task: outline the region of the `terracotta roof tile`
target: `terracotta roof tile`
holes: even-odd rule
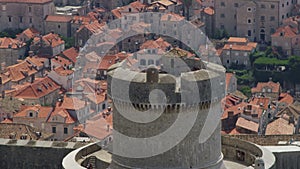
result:
[[[82,30],[84,28],[85,28],[90,31],[90,32],[94,34],[94,33],[98,33],[102,31],[103,26],[105,26],[105,23],[100,23],[97,21],[93,22],[92,23],[83,25],[81,28],[79,28],[78,32]]]
[[[290,135],[294,134],[294,125],[292,123],[288,124],[290,123],[286,120],[282,118],[279,118],[275,120],[267,125],[266,132],[265,134],[268,135]]]
[[[286,93],[281,93],[279,98],[279,102],[283,102],[288,104],[286,105],[289,105],[293,103],[294,101],[294,99],[290,94]]]
[[[250,121],[244,118],[240,117],[239,117],[236,123],[236,126],[250,131],[255,132],[257,133],[259,128],[259,124],[252,121]]]
[[[67,69],[61,66],[59,67],[54,68],[54,70],[58,75],[62,76],[66,76],[70,75],[74,73],[74,71],[72,70]]]
[[[1,3],[5,2],[6,3],[28,3],[41,4],[53,2],[53,0],[0,0]]]
[[[28,117],[28,111],[32,111],[38,113],[38,118],[47,118],[50,114],[50,112],[52,112],[53,107],[45,107],[40,105],[36,105],[34,106],[27,106],[25,107],[20,111],[16,114],[15,113],[14,117]]]
[[[107,55],[103,57],[102,58],[98,66],[98,69],[103,70],[108,70],[108,68],[117,62],[119,58],[115,55]]]
[[[211,7],[206,7],[205,9],[204,7],[204,11],[203,9],[204,13],[205,13],[209,15],[214,15],[215,13],[214,9]]]
[[[7,118],[8,119],[6,119],[0,122],[3,124],[10,124],[14,122],[12,120]]]
[[[21,80],[26,78],[27,77],[37,73],[38,72],[37,69],[35,69],[34,65],[31,64],[25,60],[20,63],[7,67],[7,71],[9,75],[9,76],[13,82],[17,82]]]
[[[68,66],[72,65],[72,62],[71,61],[60,56],[55,56],[55,57],[51,59],[52,64],[53,63],[56,63],[60,65],[65,67]]]
[[[226,89],[227,91],[229,84],[230,86],[230,82],[232,78],[233,76],[234,78],[234,74],[232,73],[226,73]]]
[[[271,99],[270,98],[260,97],[255,97],[248,103],[250,104],[257,105],[264,109],[264,110],[268,109],[269,104],[271,103]]]
[[[47,45],[51,45],[51,47],[55,47],[61,45],[65,43],[59,36],[58,34],[50,33],[49,34],[42,36],[42,38],[43,42],[47,44]],[[33,41],[34,43],[35,44],[40,43],[40,37],[35,37]]]
[[[94,17],[86,16],[73,16],[71,23],[75,24],[84,25],[89,24],[95,21],[97,21],[97,19],[92,18]]]
[[[270,35],[273,37],[292,37],[296,36],[298,32],[297,28],[292,28],[291,26],[287,25],[288,26],[279,27],[274,34]]]
[[[235,37],[231,37],[226,41],[229,43],[247,43],[248,41],[248,39],[247,38]]]
[[[233,116],[243,113],[244,109],[245,106],[246,108],[247,104],[248,103],[243,102],[242,103],[235,105],[232,106],[225,110],[221,118],[222,119],[227,119],[228,117],[229,112],[233,112]]]
[[[60,87],[60,86],[53,81],[53,80],[48,77],[44,77],[46,78],[38,78],[32,83],[21,85],[20,89],[16,91],[16,93],[14,97],[18,98],[35,99],[40,98],[49,94],[61,88]]]
[[[11,48],[15,49],[20,48],[25,46],[26,44],[21,41],[18,41],[20,40],[5,37],[4,38],[0,38],[0,48],[2,48],[6,49],[11,47]]]
[[[11,77],[10,79],[9,74],[2,73],[1,75],[0,73],[1,83],[1,84],[5,84],[11,81]]]
[[[257,47],[252,47],[254,46],[253,44],[249,45],[248,44],[246,45],[230,44],[225,44],[223,48],[223,52],[224,50],[228,50],[243,51],[251,51],[255,49]]]
[[[83,109],[86,105],[85,106],[85,101],[80,100],[79,98],[73,97],[72,98],[68,97],[64,97],[64,98],[61,105],[58,103],[56,107],[65,109],[70,110],[78,110]]]
[[[252,88],[251,91],[253,93],[258,93],[262,92],[263,88],[270,88],[273,90],[271,91],[276,93],[280,91],[280,83],[276,83],[272,81],[267,81],[269,82],[259,82],[256,87]],[[267,92],[266,90],[265,92]]]
[[[101,140],[112,134],[112,124],[110,124],[110,120],[111,120],[112,115],[111,113],[108,117],[104,118],[100,114],[89,120],[87,121],[84,130],[85,133],[98,139]]]
[[[35,37],[39,36],[40,34],[40,32],[34,28],[28,28],[25,30],[20,34],[16,36],[18,37],[22,34],[24,34],[27,38],[32,39]]]
[[[73,19],[72,18],[71,16],[63,15],[48,15],[45,20],[47,21],[45,22],[69,22]]]
[[[102,103],[106,100],[106,96],[105,95],[107,94],[103,93],[99,93],[95,92],[97,93],[87,95],[87,98],[92,102],[96,104],[98,104]]]
[[[79,52],[76,48],[72,47],[73,48],[70,48],[64,51],[63,52],[62,54],[71,61],[72,61],[74,65],[76,63]]]
[[[165,39],[160,38],[154,41],[155,40],[148,40],[141,45],[140,49],[161,49],[165,51],[167,50],[167,48],[171,47],[171,44],[164,40]]]
[[[181,21],[185,19],[183,16],[173,13],[170,13],[162,15],[161,20],[162,21],[172,21],[176,22],[177,21]]]
[[[66,109],[58,107],[56,107],[54,111],[51,114],[47,121],[48,122],[53,122],[57,123],[57,121],[56,120],[52,120],[55,119],[52,117],[59,116],[61,117],[64,118],[64,123],[69,124],[75,123],[77,120],[72,117]]]

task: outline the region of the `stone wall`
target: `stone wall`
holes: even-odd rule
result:
[[[251,143],[237,139],[232,138],[228,137],[222,137],[222,153],[224,154],[225,158],[233,161],[239,161],[239,162],[249,166],[253,164],[255,162],[255,158],[257,157],[261,157],[262,156],[262,152],[258,147]],[[238,157],[238,152],[239,154],[244,157]],[[240,154],[244,154],[245,155],[242,155]]]
[[[238,138],[243,140],[247,141],[260,145],[264,146],[265,145],[277,145],[279,141],[291,141],[289,140],[299,141],[300,139],[300,135],[271,135],[263,136],[253,135],[249,134],[251,135],[231,135],[230,137]]]
[[[0,139],[0,153],[1,159],[0,164],[0,168],[13,169],[62,169],[62,159],[69,153],[74,149],[75,144],[73,142],[73,146],[71,146],[67,143],[59,144],[54,143],[56,142],[41,141],[37,141],[21,140],[15,141],[17,140],[8,140]]]

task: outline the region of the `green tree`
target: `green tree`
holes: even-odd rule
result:
[[[75,41],[74,37],[67,37],[61,36],[61,37],[65,42],[65,48],[68,49],[72,47],[74,47],[75,43]]]
[[[0,37],[3,37],[16,38],[16,35],[22,32],[24,30],[20,29],[12,29],[8,28],[10,29],[5,29],[1,32],[0,33]]]
[[[289,69],[289,77],[290,81],[294,82],[295,83],[300,83],[300,76],[299,78],[300,72],[300,56],[291,56],[289,59],[288,65]]]

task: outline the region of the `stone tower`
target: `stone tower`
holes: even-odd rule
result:
[[[113,159],[110,168],[115,169],[131,169],[136,168],[159,169],[165,168],[172,169],[220,169],[223,163],[223,156],[221,152],[221,142],[219,117],[215,117],[215,121],[208,124],[205,122],[209,119],[214,119],[210,115],[214,113],[221,115],[221,106],[220,101],[224,96],[225,87],[224,84],[224,68],[219,65],[211,63],[206,63],[197,58],[189,58],[177,56],[179,53],[172,51],[161,57],[161,66],[150,66],[145,70],[139,70],[134,68],[124,61],[110,68],[108,75],[108,94],[113,102],[113,118],[114,122],[113,143]],[[212,124],[216,127],[206,127]],[[205,137],[208,139],[200,140]],[[173,128],[172,132],[168,132]]]

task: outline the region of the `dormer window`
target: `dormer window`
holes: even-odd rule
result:
[[[128,10],[130,13],[132,11],[130,7]]]
[[[270,93],[273,91],[270,89],[266,90]]]
[[[29,117],[33,117],[33,113],[31,111],[29,114]]]

